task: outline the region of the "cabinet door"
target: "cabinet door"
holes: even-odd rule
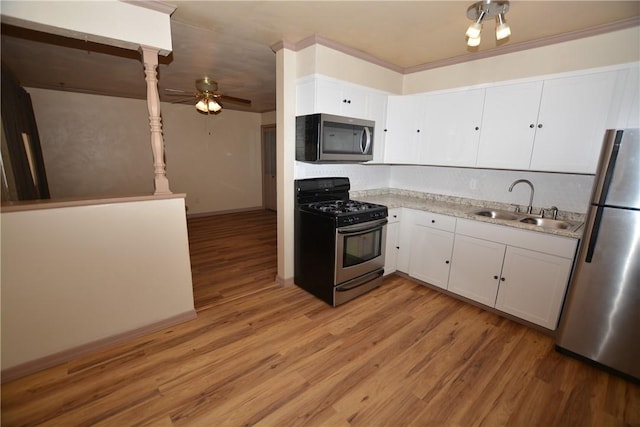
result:
[[[454,244],[448,290],[494,308],[506,245],[462,235],[456,234]]]
[[[404,273],[409,273],[409,269],[411,249],[411,244],[416,212],[415,210],[411,209],[402,208],[401,213],[400,230],[398,239],[398,243],[397,270]]]
[[[452,233],[424,226],[415,226],[412,240],[409,275],[423,281],[442,288],[446,290],[449,277],[450,261],[454,238]]]
[[[357,118],[366,118],[367,113],[366,96],[366,92],[347,83],[330,81],[322,79],[318,79],[316,89],[316,106],[319,112],[340,115]]]
[[[387,224],[386,233],[385,262],[384,271],[384,275],[390,274],[396,271],[397,267],[398,247],[398,242],[400,226],[400,222],[391,222]]]
[[[621,107],[618,119],[615,123],[615,128],[623,129],[626,128],[640,128],[640,64],[637,64],[626,71],[626,81],[621,96]]]
[[[529,169],[536,130],[538,112],[543,82],[535,82],[486,88],[485,101],[477,163],[477,167],[484,167],[510,169]]]
[[[480,135],[485,89],[476,89],[433,95],[426,95],[425,100],[425,108],[424,143],[420,158],[420,163],[425,164],[453,166],[475,166]]]
[[[496,303],[496,308],[500,310],[552,330],[556,328],[570,273],[572,264],[571,260],[555,256],[514,247],[507,247],[504,263],[503,271]]]
[[[374,136],[373,157],[373,162],[378,163],[382,163],[384,160],[384,150],[386,131],[387,95],[380,93],[370,93],[367,97],[367,119],[375,121]]]
[[[303,79],[296,84],[296,115],[307,115],[316,113],[315,98],[315,88],[316,90],[315,80],[311,79]]]
[[[387,131],[385,137],[385,163],[401,163],[415,164],[419,162],[422,121],[424,109],[424,97],[420,96],[389,96],[387,102]]]
[[[595,173],[609,113],[612,104],[618,71],[590,74],[581,76],[552,79],[544,81],[543,89],[530,169],[534,170],[573,173]]]

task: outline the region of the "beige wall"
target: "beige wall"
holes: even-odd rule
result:
[[[262,117],[261,124],[263,125],[267,125],[276,124],[277,117],[276,116],[276,110],[268,112],[262,113]]]
[[[39,131],[52,198],[95,196],[123,196],[153,193],[153,163],[150,141],[147,101],[28,88],[31,95]],[[200,114],[190,105],[162,103],[163,128],[166,148],[167,174],[172,192],[188,194],[186,201],[190,214],[257,208],[261,206],[260,126],[262,122],[261,114],[225,110],[217,116],[207,116]]]
[[[240,112],[226,109],[217,115],[203,115],[197,112],[193,106],[162,103],[162,112],[167,164],[167,175],[173,192],[187,193],[188,214],[228,211],[260,208],[262,204],[261,145],[261,114]]]
[[[298,51],[296,55],[297,79],[312,74],[320,74],[345,81],[391,93],[401,93],[403,77],[400,73],[322,45],[313,45]]]
[[[403,94],[409,94],[523,78],[628,63],[640,60],[640,27],[631,28],[590,37],[478,60],[409,74],[404,77]]]

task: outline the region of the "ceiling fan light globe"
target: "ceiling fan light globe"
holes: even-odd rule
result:
[[[195,106],[197,110],[202,112],[204,113],[208,113],[209,110],[208,107],[207,103],[205,99],[200,99]]]
[[[207,106],[208,110],[209,111],[215,113],[219,112],[222,108],[222,107],[219,103],[212,99],[210,100],[209,101]]]

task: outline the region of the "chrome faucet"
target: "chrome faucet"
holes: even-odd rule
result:
[[[527,207],[527,213],[530,214],[532,213],[532,205],[534,194],[534,187],[532,183],[528,180],[524,179],[518,179],[512,183],[508,190],[511,193],[513,189],[516,184],[521,183],[525,183],[529,185],[531,190],[530,195],[529,204]]]

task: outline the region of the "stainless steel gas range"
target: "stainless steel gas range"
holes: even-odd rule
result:
[[[333,306],[346,302],[380,285],[382,281],[385,253],[387,206],[350,200],[349,195],[350,184],[348,178],[343,177],[303,179],[295,181],[295,246],[294,253],[295,263],[294,282],[299,286]]]

